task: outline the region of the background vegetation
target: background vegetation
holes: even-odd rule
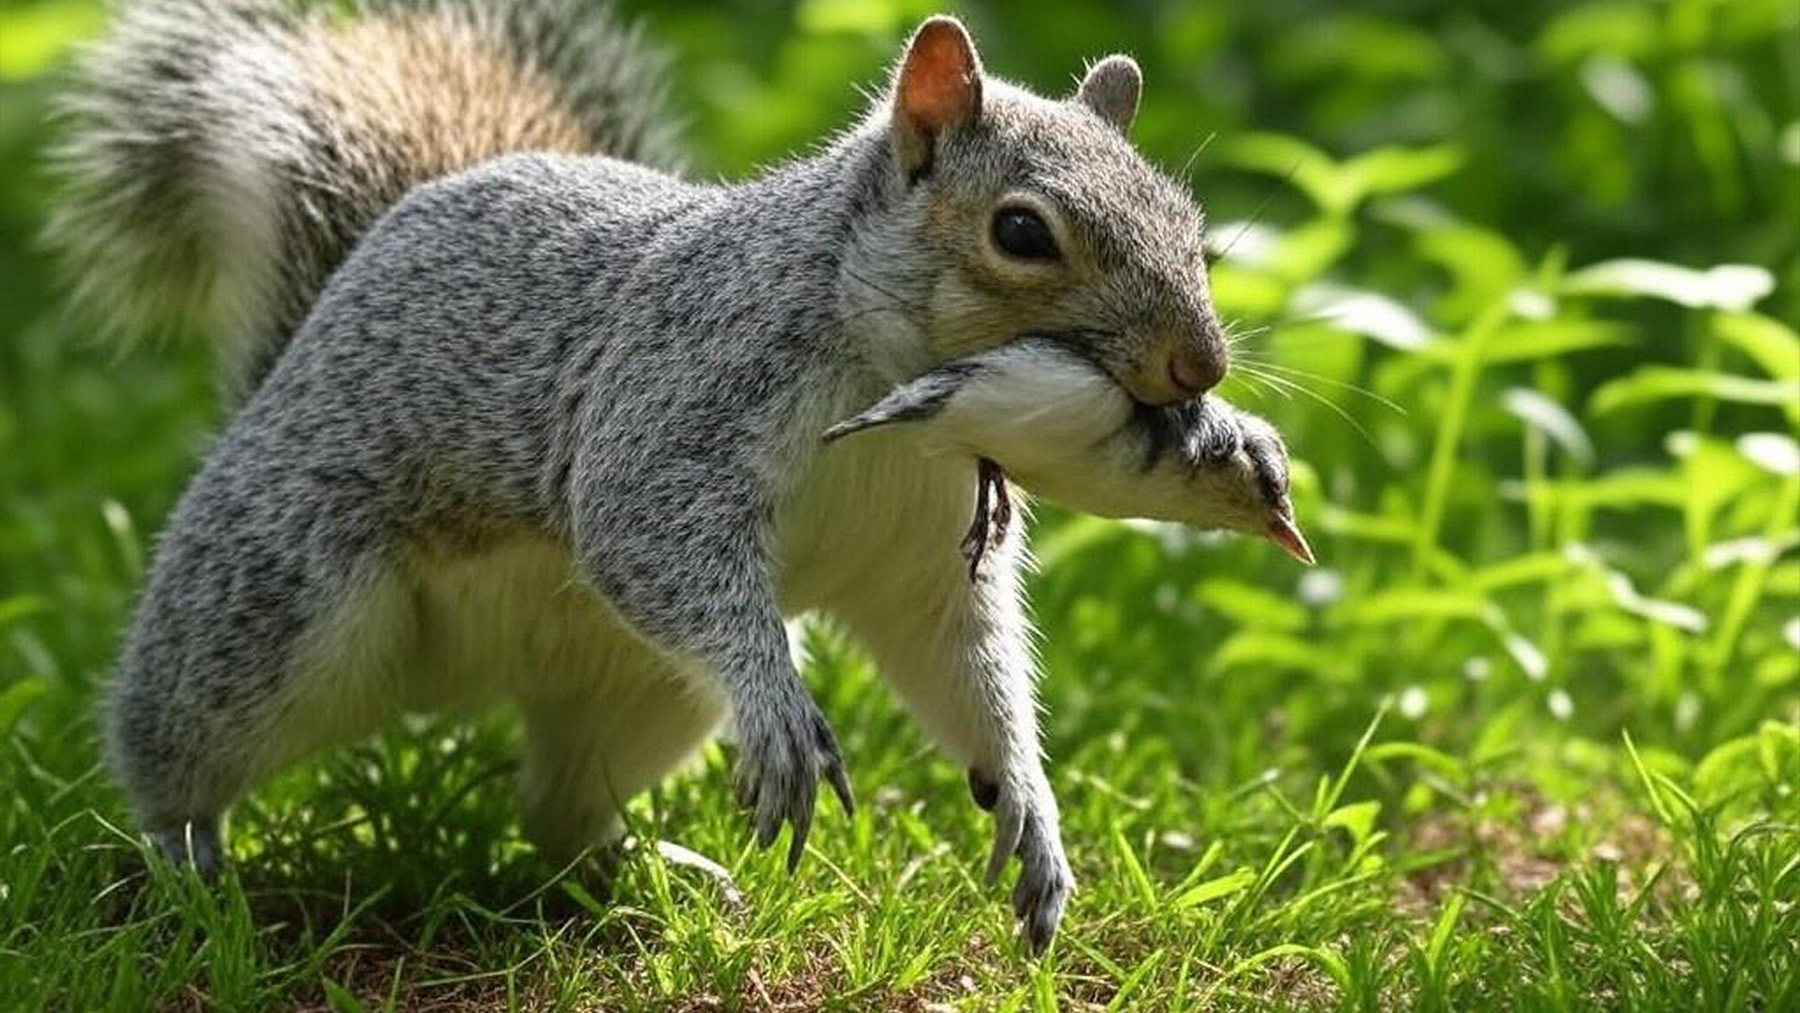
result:
[[[1000,894],[977,884],[988,831],[953,770],[929,756],[848,643],[820,628],[809,678],[839,729],[865,808],[853,821],[824,812],[806,867],[789,881],[727,802],[721,756],[639,805],[640,831],[679,841],[729,868],[741,900],[689,865],[635,856],[611,899],[536,862],[511,821],[509,729],[426,723],[324,759],[254,797],[234,817],[240,873],[216,894],[145,860],[97,763],[92,707],[154,534],[217,422],[205,362],[188,344],[117,357],[68,327],[33,237],[45,213],[45,106],[67,43],[102,23],[86,0],[0,0],[0,734],[0,1006],[19,1008],[641,1009],[1800,1008],[1800,448],[1800,7],[1787,0],[1105,2],[1077,0],[961,4],[994,71],[1055,92],[1087,57],[1133,51],[1150,82],[1135,137],[1149,156],[1190,180],[1214,221],[1217,301],[1245,337],[1231,397],[1278,422],[1301,459],[1297,502],[1323,564],[1305,573],[1265,546],[1043,512],[1036,531],[1049,747],[1081,890],[1052,956],[1034,965],[1018,957]],[[939,4],[911,0],[649,3],[630,3],[675,50],[699,171],[737,176],[844,123],[910,23]]]

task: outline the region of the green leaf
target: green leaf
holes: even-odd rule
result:
[[[1371,745],[1365,753],[1365,758],[1373,764],[1392,759],[1411,759],[1453,781],[1459,782],[1467,778],[1468,770],[1462,761],[1440,750],[1419,743],[1409,742],[1390,742]]]
[[[1240,869],[1233,872],[1204,881],[1183,891],[1170,902],[1175,910],[1185,910],[1241,892],[1257,881],[1257,874],[1249,869]]]
[[[1473,318],[1483,307],[1496,301],[1523,282],[1527,273],[1525,261],[1511,242],[1499,233],[1476,227],[1456,224],[1424,229],[1418,232],[1415,241],[1421,256],[1441,265],[1450,273],[1456,287],[1439,302],[1439,318],[1461,323]],[[1495,346],[1504,346],[1504,339],[1496,338]]]
[[[1756,460],[1736,446],[1712,438],[1695,438],[1681,441],[1681,468],[1688,485],[1687,507],[1695,517],[1707,517],[1749,486],[1763,481],[1765,477],[1759,470]],[[1757,441],[1751,441],[1752,453],[1760,449]]]
[[[1229,618],[1240,626],[1290,632],[1304,628],[1307,622],[1307,611],[1288,596],[1280,595],[1253,584],[1224,578],[1215,578],[1201,582],[1194,595],[1201,603]]]
[[[1210,279],[1217,310],[1225,319],[1268,319],[1279,313],[1288,300],[1289,283],[1274,271],[1221,260],[1210,268]]]
[[[1800,783],[1800,735],[1800,726],[1772,720],[1763,722],[1757,736],[1759,761],[1765,778],[1772,784],[1789,784]]]
[[[1487,594],[1499,590],[1525,584],[1547,583],[1564,579],[1575,566],[1566,553],[1555,551],[1545,551],[1510,558],[1473,571],[1467,577],[1469,584],[1479,593]]]
[[[1706,615],[1698,610],[1681,603],[1648,597],[1641,594],[1627,575],[1616,571],[1607,571],[1603,577],[1616,605],[1625,611],[1655,623],[1695,634],[1703,633],[1709,625]]]
[[[1442,975],[1444,958],[1455,928],[1466,903],[1466,897],[1460,892],[1453,892],[1434,927],[1426,952],[1426,962],[1434,976]]]
[[[47,681],[40,677],[28,677],[0,691],[0,734],[9,733],[32,702],[45,694],[48,690]]]
[[[1542,487],[1545,494],[1554,500],[1579,504],[1585,507],[1629,508],[1647,505],[1681,508],[1687,501],[1687,482],[1683,476],[1671,470],[1640,467],[1623,468],[1581,481],[1549,482]]]
[[[1621,734],[1628,755],[1643,787],[1662,824],[1669,827],[1673,827],[1673,810],[1663,795],[1663,781],[1654,776],[1645,763],[1628,729],[1622,729]]]
[[[328,977],[321,978],[321,984],[327,1000],[334,1013],[367,1013],[367,1008],[358,998]]]
[[[1322,218],[1280,235],[1269,246],[1264,267],[1292,284],[1309,282],[1328,271],[1352,246],[1355,236],[1351,226],[1342,219]]]
[[[1040,961],[1032,968],[1032,1000],[1034,1013],[1061,1013],[1055,985],[1056,977],[1051,963],[1047,961]]]
[[[1345,162],[1340,170],[1361,197],[1372,194],[1387,194],[1417,189],[1451,175],[1462,167],[1464,157],[1458,146],[1445,144],[1422,148],[1384,147],[1365,152]]]
[[[1307,79],[1343,82],[1347,90],[1379,83],[1391,85],[1412,81],[1424,86],[1442,79],[1450,54],[1433,32],[1421,25],[1345,6],[1339,9],[1318,8],[1319,17],[1294,18],[1282,31],[1280,45],[1270,47],[1268,69],[1284,80]]]
[[[1340,331],[1363,336],[1402,351],[1417,352],[1429,349],[1440,340],[1430,327],[1409,307],[1383,294],[1326,283],[1307,286],[1296,292],[1293,301],[1294,311]]]
[[[1327,217],[1345,217],[1371,194],[1393,193],[1418,188],[1455,172],[1464,162],[1460,149],[1450,144],[1416,149],[1394,146],[1370,150],[1340,163],[1309,143],[1287,135],[1253,131],[1220,144],[1218,156],[1225,164],[1291,179],[1294,185],[1308,196]]]
[[[1294,669],[1329,675],[1339,668],[1343,658],[1315,641],[1292,635],[1258,630],[1243,630],[1229,636],[1211,653],[1210,663],[1216,671],[1224,671],[1264,668],[1275,669]]]
[[[906,13],[898,5],[887,0],[802,0],[795,14],[797,24],[805,31],[813,34],[858,33],[884,38],[898,30]]]
[[[1136,993],[1148,977],[1159,965],[1168,951],[1159,949],[1153,951],[1126,977],[1121,981],[1116,992],[1106,1007],[1106,1011],[1121,1011],[1135,1008],[1133,1001]]]
[[[1347,600],[1332,612],[1332,617],[1339,623],[1356,626],[1379,626],[1399,623],[1408,624],[1425,619],[1461,619],[1484,620],[1491,607],[1486,599],[1470,593],[1438,587],[1402,587]]]
[[[606,906],[602,905],[585,887],[572,879],[564,878],[559,884],[564,893],[590,914],[599,917],[604,917],[608,914]]]
[[[1384,544],[1409,544],[1415,536],[1416,527],[1412,519],[1358,512],[1327,503],[1320,510],[1320,527],[1334,536]]]
[[[1712,308],[1744,312],[1773,290],[1775,280],[1767,269],[1755,265],[1727,264],[1701,270],[1644,259],[1621,259],[1598,263],[1571,273],[1563,279],[1562,290],[1565,294],[1603,297],[1660,298],[1691,308]]]
[[[1335,162],[1325,153],[1307,142],[1291,136],[1269,132],[1249,132],[1220,142],[1213,147],[1221,163],[1241,169],[1287,178],[1323,209],[1339,202]]]
[[[1147,910],[1154,911],[1157,907],[1158,896],[1154,885],[1120,826],[1115,822],[1111,828],[1111,837],[1115,852],[1125,869],[1127,878],[1136,890],[1140,900]]]
[[[1606,53],[1628,58],[1648,57],[1656,54],[1662,43],[1661,17],[1657,8],[1631,0],[1595,0],[1568,7],[1548,22],[1537,40],[1537,48],[1552,64],[1573,64],[1594,53]]]
[[[0,628],[19,620],[45,611],[48,607],[46,602],[42,597],[31,595],[14,595],[0,600]]]
[[[1730,740],[1711,749],[1694,768],[1693,781],[1695,794],[1705,803],[1713,804],[1727,800],[1731,796],[1753,787],[1760,782],[1760,772],[1757,761],[1761,744],[1758,735],[1745,735]]]
[[[1495,620],[1496,612],[1490,612],[1489,624],[1504,649],[1521,671],[1534,681],[1544,680],[1548,670],[1548,660],[1541,649],[1535,643],[1514,631],[1504,623]]]
[[[1503,394],[1503,403],[1508,411],[1548,437],[1584,468],[1591,466],[1595,458],[1593,443],[1579,421],[1564,407],[1537,391],[1525,388],[1510,388]]]
[[[1329,813],[1322,822],[1322,827],[1340,827],[1349,834],[1354,844],[1359,846],[1370,836],[1382,805],[1379,801],[1363,801],[1342,806]]]
[[[1229,969],[1223,977],[1227,979],[1234,978],[1272,960],[1288,957],[1299,957],[1307,960],[1327,972],[1341,991],[1349,991],[1353,981],[1347,962],[1330,948],[1307,946],[1295,943],[1281,943],[1251,955]]]
[[[1705,397],[1732,402],[1786,407],[1791,410],[1800,409],[1800,385],[1780,381],[1755,379],[1721,372],[1666,366],[1644,366],[1623,377],[1601,385],[1590,398],[1589,407],[1594,413],[1605,414],[1625,406],[1671,399]]]
[[[1497,328],[1485,352],[1488,363],[1507,363],[1559,358],[1572,353],[1596,348],[1625,346],[1631,343],[1628,329],[1617,323],[1595,320],[1554,319],[1539,321],[1518,321]]]
[[[1570,319],[1516,321],[1496,327],[1484,351],[1484,360],[1491,365],[1557,359],[1573,353],[1603,347],[1617,347],[1630,345],[1630,333],[1623,325],[1606,321]],[[1458,355],[1456,342],[1445,342],[1420,350],[1427,359],[1443,364],[1453,363]]]
[[[1800,379],[1800,335],[1787,325],[1760,314],[1746,312],[1720,314],[1714,320],[1714,335],[1745,353],[1773,378],[1787,380]]]
[[[1094,546],[1123,535],[1127,530],[1117,521],[1086,515],[1075,515],[1046,537],[1039,538],[1034,551],[1040,569],[1052,570],[1061,565],[1068,559]]]

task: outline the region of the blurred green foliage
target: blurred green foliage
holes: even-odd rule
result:
[[[1348,884],[1431,864],[1429,847],[1408,855],[1373,828],[1454,811],[1497,820],[1547,798],[1590,802],[1599,835],[1644,818],[1670,828],[1657,853],[1695,873],[1700,897],[1783,899],[1793,927],[1795,872],[1740,883],[1718,854],[1728,828],[1800,819],[1800,335],[1800,5],[1788,0],[1130,2],[1001,0],[950,5],[970,22],[990,71],[1050,92],[1069,89],[1085,58],[1126,50],[1143,62],[1148,92],[1133,136],[1150,158],[1189,180],[1211,217],[1216,299],[1241,339],[1228,397],[1276,421],[1296,451],[1298,507],[1323,566],[1302,574],[1264,546],[1044,511],[1036,537],[1049,741],[1069,807],[1075,862],[1095,893],[1086,917],[1145,911],[1252,966],[1285,957],[1313,961],[1350,997],[1392,967],[1368,936],[1327,943],[1367,913]],[[44,116],[67,45],[103,20],[87,0],[0,0],[0,725],[17,747],[0,771],[28,788],[0,825],[24,837],[90,805],[116,815],[117,801],[98,791],[88,712],[155,531],[216,423],[204,358],[188,345],[118,354],[87,344],[61,313],[51,271],[33,243],[49,200],[38,160],[53,131]],[[627,2],[674,52],[698,173],[740,176],[849,122],[929,0]],[[1556,958],[1558,897],[1545,893],[1490,950],[1448,941],[1465,916],[1460,898],[1410,936],[1401,970],[1418,996],[1443,998],[1472,962]],[[928,793],[893,712],[876,711],[854,660],[816,670],[856,771]],[[1170,825],[1223,842],[1174,875],[1135,855],[1135,843]],[[1675,938],[1702,950],[1746,945],[1703,905],[1641,952]],[[1570,873],[1567,890],[1605,918],[1606,867]],[[1288,911],[1336,881],[1345,922]],[[689,796],[703,828],[728,850],[738,826]],[[1305,934],[1320,946],[1258,951],[1272,933]],[[1391,704],[1379,742],[1355,752],[1381,700]],[[1761,986],[1721,980],[1713,997],[1770,996]],[[278,838],[283,817],[259,811],[245,820]],[[1315,799],[1298,807],[1258,793],[1257,784]],[[1487,988],[1542,985],[1495,970]],[[1361,760],[1354,798],[1341,799],[1353,754]],[[1151,984],[1175,973],[1174,961],[1144,971]]]

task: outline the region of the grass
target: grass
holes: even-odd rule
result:
[[[1781,59],[1755,40],[1785,7],[1744,0],[1729,39],[1684,37],[1651,87],[1657,116],[1691,116],[1704,150],[1648,160],[1578,108],[1563,156],[1533,176],[1483,145],[1572,100],[1586,33],[1650,31],[1622,0],[1613,19],[1554,19],[1543,31],[1541,76],[1466,101],[1471,117],[1433,144],[1337,137],[1338,159],[1291,135],[1225,129],[1194,165],[1222,250],[1214,291],[1242,338],[1231,398],[1275,420],[1297,451],[1297,505],[1323,566],[1303,572],[1265,546],[1043,511],[1035,525],[1046,735],[1079,889],[1050,955],[1021,956],[1000,889],[979,883],[990,829],[954,769],[934,757],[852,644],[826,624],[812,626],[808,680],[839,733],[861,806],[853,819],[824,806],[799,874],[752,848],[718,749],[632,807],[633,831],[716,859],[732,882],[648,848],[626,855],[611,881],[591,867],[547,868],[519,837],[511,798],[515,733],[505,719],[420,721],[312,762],[253,795],[231,817],[235,871],[214,889],[148,858],[98,760],[92,709],[163,519],[217,424],[205,357],[187,343],[120,356],[73,339],[26,239],[42,221],[41,191],[0,182],[0,713],[0,1010],[1390,1010],[1800,1010],[1800,362],[1792,213],[1754,204],[1791,184],[1763,149],[1720,147],[1729,123],[1756,123],[1763,70]],[[662,15],[696,57],[702,146],[735,169],[838,115],[802,83],[868,71],[883,52],[803,24],[763,79],[728,61],[730,16],[697,5]],[[41,149],[47,79],[23,78],[17,41],[0,62],[0,166]],[[1139,137],[1164,163],[1178,166],[1195,142],[1175,79],[1154,64]],[[1697,53],[1751,67],[1736,107],[1685,69]],[[1437,44],[1367,15],[1358,54]],[[1572,197],[1534,217],[1496,210],[1514,192]],[[1170,22],[1167,45],[1203,45],[1199,8]],[[1387,87],[1379,75],[1324,97],[1351,109]],[[1583,204],[1601,184],[1656,196],[1650,204]],[[1644,210],[1666,196],[1680,220],[1740,223],[1679,230]],[[729,67],[757,86],[720,97],[708,67]],[[1063,63],[1013,43],[992,64]],[[1624,256],[1680,248],[1683,267]],[[1660,138],[1687,137],[1682,120],[1656,120]]]
[[[1790,1009],[1800,1002],[1800,866],[1794,786],[1800,783],[1800,735],[1790,720],[1758,723],[1791,695],[1792,661],[1746,620],[1740,667],[1680,688],[1670,704],[1748,728],[1690,763],[1679,748],[1635,748],[1619,729],[1680,741],[1653,704],[1660,624],[1604,607],[1607,649],[1569,647],[1535,677],[1507,656],[1492,613],[1463,601],[1472,588],[1530,593],[1579,640],[1597,610],[1567,554],[1528,553],[1464,574],[1428,550],[1429,590],[1407,583],[1415,543],[1405,530],[1386,552],[1358,547],[1358,523],[1312,502],[1340,588],[1274,560],[1261,548],[1057,515],[1040,522],[1036,605],[1045,630],[1047,728],[1079,892],[1051,956],[1034,964],[1018,954],[1002,897],[978,882],[988,827],[951,767],[934,761],[851,643],[817,625],[808,677],[839,729],[864,806],[853,820],[826,811],[798,876],[751,847],[718,750],[633,809],[639,836],[674,840],[725,865],[742,897],[736,902],[705,872],[642,851],[627,858],[609,893],[590,869],[546,869],[518,837],[511,805],[512,733],[505,723],[424,722],[323,758],[260,792],[232,816],[237,871],[214,890],[147,858],[96,760],[91,708],[155,526],[209,425],[204,363],[180,349],[129,362],[136,383],[120,388],[113,360],[68,345],[48,326],[14,347],[13,417],[45,441],[16,441],[5,530],[8,589],[0,601],[5,852],[0,863],[0,994],[16,1009],[1269,1009]],[[1735,524],[1792,540],[1776,517],[1745,508]],[[1749,679],[1773,684],[1753,712],[1729,718]],[[1790,593],[1792,564],[1763,568],[1760,589]],[[1742,579],[1707,570],[1703,578],[1734,602]],[[1684,635],[1679,648],[1703,658],[1718,642]],[[1384,580],[1353,586],[1366,554]]]

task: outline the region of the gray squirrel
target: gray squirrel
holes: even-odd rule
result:
[[[130,0],[78,67],[58,163],[67,190],[51,232],[67,253],[81,297],[126,330],[185,320],[217,336],[232,415],[168,521],[110,688],[104,723],[110,764],[147,832],[170,858],[217,870],[221,814],[243,793],[317,749],[381,729],[403,711],[514,707],[524,723],[524,830],[553,859],[616,839],[623,803],[685,761],[730,716],[740,792],[765,848],[790,824],[789,868],[802,856],[821,779],[852,805],[835,735],[795,669],[784,619],[815,609],[832,614],[868,647],[883,677],[995,815],[989,881],[1019,857],[1013,905],[1031,951],[1048,945],[1074,884],[1038,742],[1020,532],[1008,531],[971,582],[955,549],[979,486],[967,455],[920,452],[928,427],[891,426],[826,444],[825,429],[934,367],[1037,333],[1078,346],[1155,429],[1212,433],[1286,491],[1285,453],[1272,430],[1206,395],[1227,370],[1227,347],[1206,286],[1201,215],[1188,192],[1143,161],[1126,138],[1141,92],[1137,64],[1116,55],[1092,65],[1070,99],[1047,99],[985,74],[966,30],[947,16],[924,21],[860,123],[746,182],[704,184],[681,179],[659,58],[609,12],[580,0],[371,0],[309,6],[281,0]]]

